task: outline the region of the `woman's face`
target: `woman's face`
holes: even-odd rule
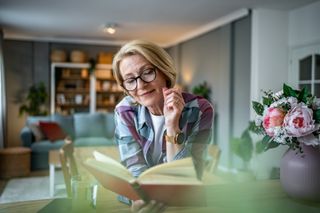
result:
[[[140,78],[136,79],[137,81],[137,87],[133,90],[128,92],[138,103],[149,108],[158,108],[163,109],[163,97],[162,88],[166,87],[166,79],[163,73],[157,69],[155,69],[156,75],[155,79],[149,83],[143,82]],[[119,63],[120,73],[124,81],[131,78],[135,78],[142,75],[141,74],[145,71],[156,68],[148,62],[143,56],[138,54],[136,55],[132,55],[126,57]]]

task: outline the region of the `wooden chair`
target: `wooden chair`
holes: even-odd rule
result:
[[[79,175],[77,167],[74,156],[74,148],[72,140],[68,138],[66,138],[65,141],[65,143],[59,151],[60,160],[62,169],[68,197],[72,197],[71,179],[74,178],[79,177]]]
[[[218,146],[213,144],[209,144],[208,147],[208,154],[210,158],[207,163],[206,166],[206,171],[210,173],[212,173],[216,170],[219,160],[221,151],[219,147]]]

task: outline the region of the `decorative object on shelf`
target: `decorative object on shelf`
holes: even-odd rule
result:
[[[75,103],[78,104],[82,104],[83,98],[84,97],[80,94],[76,94],[75,97]]]
[[[46,102],[48,98],[48,96],[45,85],[42,81],[40,83],[32,85],[29,89],[25,103],[20,106],[19,111],[20,116],[26,113],[29,115],[47,115],[48,113]]]
[[[87,56],[83,51],[77,50],[73,50],[70,55],[70,58],[71,62],[76,63],[83,63],[87,62]]]
[[[60,50],[56,49],[54,51],[53,49],[50,56],[51,62],[66,62],[67,60],[67,55],[65,51],[64,50]]]
[[[109,81],[104,81],[102,85],[102,90],[105,91],[111,90],[110,89],[111,85]]]
[[[196,86],[192,89],[192,92],[193,94],[201,96],[208,100],[210,99],[211,90],[209,86],[205,80],[204,82]]]
[[[81,72],[81,78],[86,79],[89,77],[88,69],[82,69]]]
[[[101,79],[113,79],[112,72],[111,70],[105,69],[97,69],[96,68],[95,73],[96,78]]]
[[[57,103],[63,105],[66,103],[65,95],[63,94],[57,94]]]
[[[319,138],[320,130],[320,99],[312,95],[304,88],[301,90],[295,90],[284,83],[282,91],[274,93],[270,91],[264,93],[261,103],[253,101],[253,107],[257,115],[255,123],[256,127],[256,133],[263,134],[262,145],[264,150],[277,147],[280,145],[288,145],[289,149],[285,153],[282,158],[280,166],[280,179],[282,187],[287,193],[291,197],[304,200],[316,201],[320,201],[320,142]]]
[[[101,64],[112,64],[113,55],[112,53],[104,52],[100,52],[98,55],[98,63]]]

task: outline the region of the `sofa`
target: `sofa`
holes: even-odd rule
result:
[[[49,165],[48,161],[49,151],[60,149],[64,143],[64,137],[69,137],[73,140],[75,147],[92,146],[108,146],[115,145],[114,140],[115,125],[114,124],[114,113],[76,113],[72,115],[65,116],[57,114],[46,116],[29,116],[26,121],[25,125],[21,131],[21,137],[22,145],[31,149],[31,170],[48,169]],[[41,125],[46,124],[54,124],[61,131],[58,133],[53,132],[53,134],[61,134],[63,131],[63,136],[50,135],[50,140],[42,131],[44,126],[39,126],[39,122]],[[38,127],[37,131],[34,127]],[[50,128],[45,131],[50,131]]]

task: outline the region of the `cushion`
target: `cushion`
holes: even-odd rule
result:
[[[74,123],[73,116],[71,115],[66,116],[64,115],[56,114],[52,116],[53,118],[51,119],[55,122],[57,122],[67,135],[71,137],[72,138],[74,138]]]
[[[67,136],[64,131],[63,131],[58,123],[54,122],[39,121],[39,125],[41,129],[44,133],[47,138],[51,141],[62,140]]]
[[[35,141],[38,142],[43,140],[47,138],[46,137],[44,133],[42,131],[39,125],[40,124],[32,123],[27,126],[31,129],[31,130],[33,134],[35,137]]]
[[[106,137],[105,118],[103,114],[101,113],[95,113],[91,114],[85,113],[75,113],[74,116],[75,138],[86,137]]]

